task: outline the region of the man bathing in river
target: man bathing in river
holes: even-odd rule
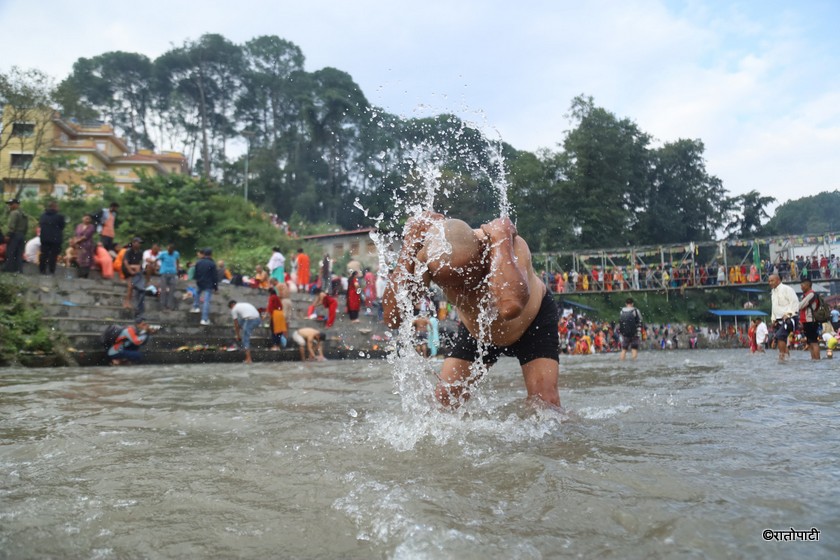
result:
[[[469,398],[470,386],[478,380],[471,376],[470,365],[479,358],[479,316],[486,301],[495,308],[489,328],[485,327],[489,343],[482,361],[489,367],[503,354],[518,357],[529,398],[537,398],[552,405],[560,405],[558,390],[559,359],[558,312],[554,301],[533,269],[528,245],[517,233],[515,226],[508,218],[499,218],[474,230],[462,220],[446,219],[441,214],[427,213],[406,223],[402,248],[383,297],[384,316],[390,328],[398,328],[401,320],[397,294],[407,294],[413,306],[423,296],[431,281],[440,286],[447,298],[457,309],[462,322],[452,348],[445,358],[435,394],[443,406],[456,407]]]

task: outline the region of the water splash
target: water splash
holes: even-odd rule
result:
[[[354,205],[372,220],[376,231],[370,235],[378,250],[380,275],[392,269],[397,260],[405,225],[410,220],[423,220],[425,213],[439,211],[454,193],[442,180],[446,166],[452,159],[453,153],[464,161],[471,177],[483,176],[483,184],[489,184],[498,203],[498,217],[508,217],[511,213],[501,141],[492,142],[472,124],[463,123],[446,138],[436,138],[437,143],[426,140],[411,144],[403,142],[400,148],[404,162],[410,170],[407,181],[395,189],[392,212],[372,217],[357,198]],[[416,350],[417,340],[413,322],[415,310],[414,303],[407,293],[397,294],[398,309],[402,321],[387,361],[392,365],[396,392],[400,395],[404,421],[399,427],[399,440],[412,448],[415,442],[440,430],[439,416],[461,418],[468,410],[491,411],[494,405],[489,390],[479,390],[482,381],[487,375],[487,368],[481,359],[470,365],[469,378],[464,382],[470,385],[470,405],[459,407],[455,414],[444,413],[434,397],[441,361],[422,357]],[[481,355],[485,355],[490,344],[490,326],[498,313],[486,289],[480,305],[477,339]],[[442,224],[435,222],[431,226],[426,247],[431,259],[447,260],[453,249],[444,236]],[[465,135],[474,138],[477,133],[482,138],[483,149],[476,155],[474,142],[468,149],[462,147]],[[418,263],[414,272],[414,280],[419,281],[429,268],[423,263]],[[435,313],[436,309],[428,307],[420,311],[428,316]]]

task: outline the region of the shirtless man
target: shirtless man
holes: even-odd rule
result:
[[[325,340],[326,336],[315,328],[304,327],[296,330],[292,336],[293,340],[299,345],[301,361],[307,361],[307,355],[309,360],[318,361],[324,361],[323,348],[322,342]]]
[[[486,331],[490,345],[483,362],[490,367],[503,354],[517,357],[521,365],[528,396],[559,407],[558,381],[559,363],[558,312],[554,301],[533,269],[528,245],[517,233],[515,226],[508,218],[499,218],[474,230],[462,220],[446,219],[440,214],[428,213],[407,223],[404,232],[403,246],[383,297],[384,316],[390,328],[397,328],[402,323],[396,294],[408,294],[413,305],[422,297],[431,282],[437,284],[457,310],[462,323],[453,346],[444,361],[435,394],[443,406],[456,407],[469,398],[470,385],[478,380],[471,377],[470,364],[478,359],[479,314],[485,301],[495,308],[495,317]],[[415,277],[415,271],[422,272],[422,278]]]

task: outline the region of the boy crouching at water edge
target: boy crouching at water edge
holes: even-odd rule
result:
[[[135,320],[135,325],[130,325],[122,329],[114,342],[109,348],[107,353],[110,360],[110,364],[115,366],[141,362],[143,358],[139,348],[148,342],[149,335],[157,331],[157,329],[151,327],[144,318],[140,317]]]
[[[383,296],[384,315],[389,328],[398,328],[402,321],[398,301],[399,294],[410,298],[412,306],[418,303],[433,282],[438,285],[456,308],[462,322],[452,347],[445,358],[435,394],[444,406],[455,408],[469,398],[471,386],[479,380],[470,370],[471,364],[481,358],[489,368],[502,355],[518,357],[528,395],[550,405],[559,406],[558,382],[559,364],[558,311],[554,300],[533,269],[530,251],[525,240],[518,236],[516,228],[508,218],[500,218],[474,229],[461,220],[443,218],[442,214],[426,213],[407,222],[400,254]],[[488,303],[496,312],[489,325],[480,331],[479,316]],[[480,332],[486,332],[486,354],[481,356],[478,338]]]

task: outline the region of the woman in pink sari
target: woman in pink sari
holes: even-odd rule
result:
[[[95,249],[93,238],[96,230],[90,214],[85,214],[80,224],[76,226],[73,239],[71,239],[71,244],[74,248],[76,253],[76,261],[78,265],[78,277],[83,278],[88,278],[91,266],[92,266]]]

